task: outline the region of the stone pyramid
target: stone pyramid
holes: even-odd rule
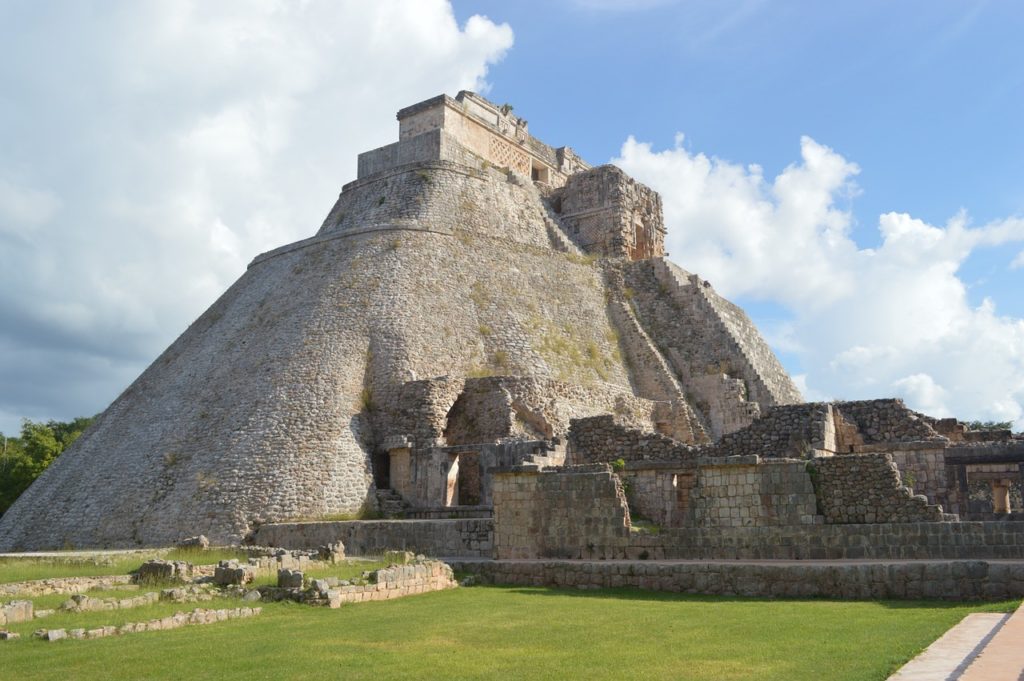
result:
[[[591,167],[567,147],[553,148],[530,136],[526,121],[468,91],[454,97],[440,96],[401,110],[399,142],[359,155],[357,179],[346,186],[315,236],[257,256],[243,275],[108,407],[85,434],[0,518],[0,550],[158,545],[201,533],[218,542],[237,542],[265,522],[373,512],[389,484],[406,506],[426,510],[453,504],[448,473],[434,465],[455,448],[487,443],[496,463],[519,463],[539,457],[557,463],[571,418],[604,414],[687,443],[709,442],[749,424],[767,407],[802,401],[799,392],[745,314],[700,279],[666,260],[660,196],[613,166]]]

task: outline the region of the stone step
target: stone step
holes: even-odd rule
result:
[[[399,493],[392,489],[378,489],[376,495],[378,503],[378,507],[382,515],[388,518],[399,518],[404,517],[410,506]]]

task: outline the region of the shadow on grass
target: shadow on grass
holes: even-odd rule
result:
[[[1010,612],[1022,604],[1021,600],[993,601],[900,600],[880,599],[849,599],[818,597],[756,597],[750,596],[694,594],[646,590],[633,587],[620,587],[596,589],[575,589],[570,587],[481,585],[471,587],[503,590],[513,593],[532,596],[552,596],[594,599],[605,599],[647,601],[679,601],[705,603],[769,603],[773,602],[812,603],[874,603],[892,609],[951,609],[974,608],[990,612]]]

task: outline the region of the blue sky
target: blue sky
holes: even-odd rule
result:
[[[932,414],[1024,422],[1024,133],[1024,8],[1016,2],[811,2],[562,0],[542,3],[472,2],[438,0],[191,2],[40,3],[0,1],[0,324],[0,432],[16,432],[21,418],[66,418],[100,411],[263,251],[313,234],[343,183],[354,177],[356,153],[394,140],[396,109],[441,92],[478,89],[529,119],[532,133],[554,145],[568,144],[593,163],[614,161],[664,194],[672,260],[702,275],[749,311],[811,399],[898,396]]]

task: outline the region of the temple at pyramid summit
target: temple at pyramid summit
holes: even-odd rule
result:
[[[491,558],[1024,558],[1024,532],[1019,528],[1024,439],[1007,431],[972,431],[959,421],[918,414],[896,399],[808,403],[746,314],[699,276],[667,259],[661,196],[613,165],[591,166],[567,146],[553,147],[531,136],[526,120],[472,92],[426,100],[398,111],[398,142],[359,154],[357,179],[345,185],[315,235],[257,256],[243,275],[146,369],[0,518],[0,550],[160,546],[202,533],[218,544],[313,545],[339,539],[364,549],[405,548],[434,555]]]

